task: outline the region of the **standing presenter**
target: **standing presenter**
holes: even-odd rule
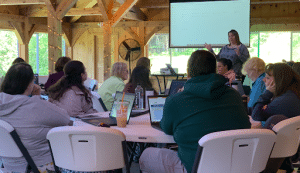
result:
[[[249,52],[246,46],[240,42],[239,35],[237,31],[236,30],[232,30],[228,32],[228,36],[229,44],[224,46],[220,51],[218,55],[216,55],[216,59],[219,60],[217,59],[223,58],[228,59],[232,61],[232,67],[237,76],[242,76],[241,70],[244,62],[246,62],[249,57]],[[212,48],[211,44],[209,44],[205,43],[205,48],[206,48],[211,52],[215,54],[212,49]]]

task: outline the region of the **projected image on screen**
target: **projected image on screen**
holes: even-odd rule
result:
[[[240,40],[244,45],[249,46],[250,13],[250,0],[217,0],[203,1],[189,0],[185,1],[179,0],[170,0],[170,47],[204,47],[205,42],[215,47],[221,47],[229,43],[228,40],[228,32],[233,29],[239,32]]]

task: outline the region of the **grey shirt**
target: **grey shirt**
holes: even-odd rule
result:
[[[7,122],[12,125],[20,137],[21,140],[31,156],[36,165],[39,166],[52,162],[52,159],[48,143],[46,137],[48,131],[54,127],[67,125],[70,121],[70,118],[65,110],[62,109],[49,102],[40,99],[40,96],[29,97],[25,95],[12,95],[1,92],[0,95],[0,119]],[[5,168],[6,168],[15,172],[25,172],[26,167],[27,163],[24,157],[18,158],[12,158],[4,157],[2,158]]]
[[[232,68],[237,75],[242,75],[242,73],[241,72],[243,63],[250,57],[249,52],[246,46],[242,44],[241,44],[239,49],[240,55],[238,56],[235,51],[236,48],[230,48],[228,47],[229,45],[224,46],[220,51],[218,55],[216,55],[216,59],[219,60],[217,59],[223,58],[228,59],[232,61]],[[212,49],[211,51],[213,53],[214,53]]]

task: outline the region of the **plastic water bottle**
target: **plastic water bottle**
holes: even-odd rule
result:
[[[135,89],[135,97],[136,95],[135,101],[136,109],[143,109],[144,107],[144,93],[143,89],[140,84],[137,84],[137,87]]]

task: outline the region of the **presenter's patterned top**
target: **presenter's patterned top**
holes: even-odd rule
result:
[[[239,48],[239,57],[237,54],[235,50],[236,48],[229,48],[229,45],[224,46],[220,51],[218,55],[216,55],[217,60],[221,58],[223,58],[228,59],[232,61],[233,69],[237,76],[238,75],[242,75],[241,71],[243,63],[246,62],[250,55],[249,56],[249,52],[246,46],[242,44],[241,44]],[[210,51],[214,53],[212,50]]]

